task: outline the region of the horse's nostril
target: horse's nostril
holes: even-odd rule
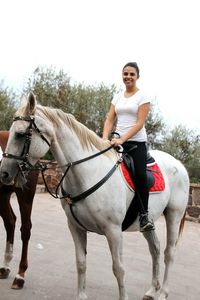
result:
[[[11,184],[11,179],[9,173],[6,171],[1,171],[0,174],[0,180],[3,184],[7,185]]]
[[[1,178],[2,177],[3,179],[7,179],[9,176],[8,172],[2,172]]]

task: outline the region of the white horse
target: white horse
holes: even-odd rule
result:
[[[127,300],[128,298],[125,287],[124,278],[125,273],[122,261],[122,240],[123,236],[121,228],[126,212],[133,197],[133,192],[127,187],[117,163],[119,156],[113,148],[108,151],[91,159],[75,165],[72,162],[91,156],[108,147],[109,143],[104,141],[93,132],[77,121],[74,117],[59,110],[41,106],[37,104],[35,97],[32,93],[22,101],[10,130],[10,135],[0,170],[1,181],[8,184],[15,180],[20,184],[23,178],[22,174],[25,169],[34,165],[50,149],[63,171],[67,173],[62,182],[63,188],[67,194],[66,199],[60,194],[62,206],[68,218],[68,224],[75,244],[78,278],[77,300],[87,299],[85,288],[86,266],[86,250],[87,230],[106,236],[112,257],[113,267],[113,272],[117,279],[119,290],[119,300]],[[186,170],[182,164],[167,153],[152,150],[151,154],[159,165],[165,180],[165,188],[163,192],[150,194],[149,207],[149,215],[155,222],[161,214],[165,215],[167,230],[167,240],[165,252],[165,270],[162,285],[159,280],[159,261],[160,249],[156,231],[147,232],[143,233],[148,243],[153,265],[151,286],[144,296],[145,300],[154,299],[159,291],[159,300],[167,299],[168,293],[168,277],[174,258],[176,244],[184,221],[185,212],[188,200],[189,180]],[[115,171],[104,184],[94,190],[92,194],[84,194],[85,199],[75,202],[72,206],[68,203],[95,185],[115,166]],[[129,227],[128,231],[139,231],[139,223],[138,219]]]

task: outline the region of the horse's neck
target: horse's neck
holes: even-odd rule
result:
[[[75,166],[76,167],[71,167],[65,178],[65,182],[68,191],[73,194],[76,194],[82,190],[85,190],[96,183],[99,180],[104,177],[106,173],[110,170],[114,163],[110,159],[110,158],[104,155],[99,155],[101,156],[96,157],[91,160],[88,160]],[[63,173],[66,169],[66,164],[80,160],[90,156],[100,151],[92,147],[83,147],[77,136],[69,130],[66,129],[57,133],[56,139],[53,147],[52,152],[59,165],[63,166]]]
[[[65,130],[60,130],[57,132],[55,141],[51,150],[56,160],[58,161],[59,165],[64,165],[70,162],[73,162],[81,159],[93,154],[95,152],[91,149],[83,148],[78,138],[72,131],[67,128],[63,129]]]

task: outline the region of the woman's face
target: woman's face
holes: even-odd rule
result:
[[[123,81],[125,85],[128,89],[129,86],[129,88],[136,85],[136,82],[139,77],[137,73],[137,71],[134,67],[128,66],[124,68],[122,74]]]

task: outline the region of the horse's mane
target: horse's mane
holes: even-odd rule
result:
[[[109,146],[108,142],[102,140],[97,134],[75,119],[75,117],[71,114],[63,112],[61,109],[52,108],[44,106],[38,104],[36,107],[36,112],[40,112],[46,116],[53,124],[55,126],[59,126],[60,122],[60,120],[64,122],[77,136],[80,141],[82,146],[88,148],[93,146],[99,150],[101,151],[105,149],[105,148]]]

